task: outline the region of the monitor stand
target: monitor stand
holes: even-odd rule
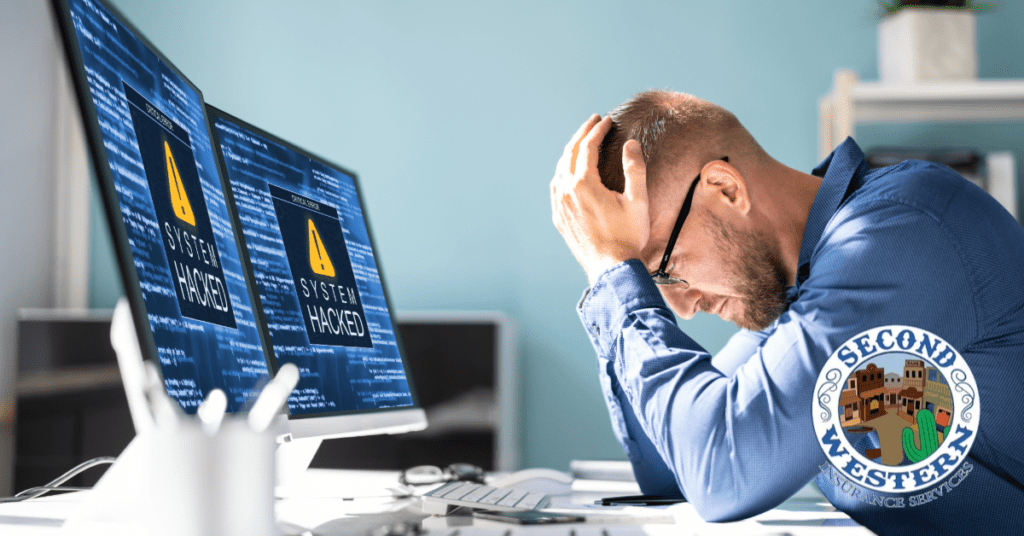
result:
[[[278,486],[288,486],[299,483],[302,476],[308,468],[322,442],[321,438],[290,439],[290,435],[282,438],[279,436],[275,462],[277,482]]]

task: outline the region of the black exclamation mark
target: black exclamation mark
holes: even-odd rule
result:
[[[183,199],[182,192],[182,184],[172,154],[168,154],[169,165],[170,169],[174,176],[175,189],[177,190],[178,196],[178,203],[182,210],[182,218],[186,216],[185,204],[180,201]]]
[[[320,253],[321,247],[319,243],[318,236],[318,232],[314,226],[313,233],[314,243],[316,247],[317,256],[321,261],[321,270],[326,271],[324,265],[322,261],[322,257]]]
[[[182,216],[185,217],[186,215],[185,205],[181,201],[183,198],[181,189],[182,185],[180,178],[177,172],[176,165],[174,170],[175,178],[175,184],[178,194],[179,203],[181,207],[182,211]]]

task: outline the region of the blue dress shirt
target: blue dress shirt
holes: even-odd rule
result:
[[[818,486],[835,506],[879,534],[1021,532],[1024,527],[1024,228],[992,197],[945,166],[915,160],[870,171],[856,142],[849,138],[813,171],[823,178],[804,231],[795,286],[788,288],[789,307],[772,326],[761,332],[740,331],[713,357],[682,331],[641,262],[632,259],[602,273],[577,308],[598,355],[600,381],[615,430],[645,494],[684,494],[706,521],[743,519],[775,507],[819,474],[827,460],[816,440],[812,422],[813,388],[824,363],[838,346],[867,329],[888,325],[911,325],[937,334],[959,350],[974,374],[983,403],[978,435],[966,461],[973,469],[953,491],[922,506],[894,508],[866,504],[835,488],[828,478],[817,477]],[[856,445],[859,450],[876,447],[865,440]]]

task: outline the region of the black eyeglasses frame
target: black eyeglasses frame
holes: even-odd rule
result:
[[[679,215],[675,223],[658,269],[650,274],[655,284],[661,286],[680,284],[685,288],[689,287],[689,283],[680,278],[675,278],[668,274],[666,270],[681,229],[690,211],[696,187],[702,175],[698,174],[691,184],[684,201]],[[720,160],[727,162],[729,161],[727,156],[723,156]]]

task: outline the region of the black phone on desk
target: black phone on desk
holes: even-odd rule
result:
[[[486,510],[478,510],[473,512],[473,516],[476,518],[500,521],[525,525],[562,523],[585,522],[585,516],[537,511],[533,510],[529,511],[510,512],[506,512]]]

